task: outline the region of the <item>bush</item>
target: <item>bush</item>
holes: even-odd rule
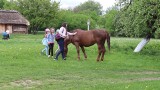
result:
[[[90,18],[88,16],[81,14],[73,14],[75,15],[68,16],[67,19],[69,25],[68,28],[69,30],[80,29],[87,30],[87,20]],[[90,19],[90,29],[91,29],[95,28],[95,24],[94,20]],[[74,19],[73,20],[73,18],[74,18]]]
[[[160,39],[160,27],[155,33],[155,35],[154,35],[156,39]]]

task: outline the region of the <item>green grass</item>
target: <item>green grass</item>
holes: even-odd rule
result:
[[[66,61],[63,61],[60,56],[58,61],[53,61],[53,59],[46,56],[39,53],[44,48],[41,42],[43,35],[25,35],[13,34],[10,40],[6,41],[7,40],[0,40],[0,90],[22,90],[26,89],[35,90],[159,90],[160,88],[160,46],[160,40],[151,39],[151,40],[140,53],[133,53],[133,51],[136,46],[142,39],[126,38],[111,38],[111,52],[106,52],[104,62],[96,62],[97,54],[97,45],[92,46],[86,49],[85,47],[88,58],[89,59],[85,60],[81,51],[81,59],[79,62],[77,59],[77,55],[75,47],[73,45],[69,45],[69,51],[68,56]],[[56,49],[57,47],[56,43],[54,49]]]

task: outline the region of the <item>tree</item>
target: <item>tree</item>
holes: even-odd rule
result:
[[[4,0],[1,0],[0,3],[0,9],[3,9],[4,2],[2,1]]]
[[[89,0],[85,2],[80,4],[80,5],[77,6],[72,10],[76,13],[83,14],[91,17],[93,20],[98,21],[99,17],[99,15],[102,15],[102,7],[100,3],[98,2],[96,2],[92,0]]]
[[[91,20],[91,17],[83,14],[76,14],[71,10],[61,10],[59,13],[59,18],[58,19],[60,23],[59,24],[59,28],[62,23],[63,22],[67,22],[68,24],[68,29],[67,27],[68,31],[70,31],[76,29],[80,29],[87,30],[87,20],[90,19],[91,23],[91,28],[90,26],[91,29],[95,28],[95,22],[92,18]]]
[[[4,9],[4,6],[7,1],[8,0],[0,0],[0,9]]]
[[[74,14],[69,16],[68,15],[67,21],[71,21],[67,24],[69,24],[69,29],[71,30],[76,29],[80,29],[87,30],[87,20],[90,19],[90,29],[91,29],[95,28],[95,24],[94,20],[89,17],[89,16],[82,14]],[[73,20],[73,18],[74,18],[74,19]]]
[[[8,10],[17,10],[18,9],[17,5],[17,1],[15,0],[4,0],[5,2],[3,8],[3,9]]]
[[[102,13],[102,7],[100,3],[98,2],[96,2],[92,0],[89,0],[77,6],[73,9],[75,13],[76,12],[91,11],[95,11],[97,15],[101,15]],[[87,12],[89,13],[91,12]]]
[[[109,31],[111,35],[115,35],[114,32],[115,32],[114,29],[115,29],[114,24],[114,20],[117,14],[118,14],[118,10],[117,9],[113,7],[113,8],[110,9],[106,11],[106,13],[104,17],[105,17],[104,20],[105,20],[104,24],[104,28],[105,28]]]
[[[147,35],[148,38],[152,36],[155,32],[160,27],[159,22],[160,12],[159,10],[160,6],[160,2],[157,0],[118,0],[121,1],[119,5],[121,5],[120,11],[118,15],[116,16],[115,23],[115,31],[120,32],[121,32],[121,35],[124,35],[130,37],[143,37]],[[123,2],[123,6],[122,4]]]
[[[54,25],[54,20],[57,14],[58,8],[58,3],[55,2],[51,3],[50,0],[18,0],[19,2],[19,6],[17,6],[21,9],[20,10],[22,13],[23,14],[30,20],[31,24],[30,29],[33,30],[34,35],[38,30],[48,27],[54,27],[55,23]]]
[[[39,29],[40,30],[41,30],[47,27],[54,27],[58,24],[54,23],[56,22],[56,18],[58,14],[57,15],[59,8],[59,3],[55,2],[50,2],[50,0],[15,0],[17,1],[12,1],[12,3],[10,2],[9,4],[12,6],[8,7],[10,5],[6,5],[6,10],[7,8],[9,9],[13,9],[17,10],[27,18],[30,22],[30,27],[29,32],[31,32],[32,31],[35,35]]]

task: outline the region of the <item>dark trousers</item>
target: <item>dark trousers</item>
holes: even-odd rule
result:
[[[8,34],[7,33],[7,38],[10,39],[10,35]]]
[[[50,43],[49,46],[49,55],[53,56],[53,51],[54,43]]]
[[[59,45],[60,49],[57,53],[55,58],[58,59],[58,57],[61,53],[62,55],[63,60],[65,58],[64,53],[64,38],[61,38],[61,39],[57,41]]]
[[[3,35],[3,38],[1,39],[10,39],[10,37],[8,33],[7,35]]]

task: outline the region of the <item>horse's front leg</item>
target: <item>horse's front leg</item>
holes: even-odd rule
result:
[[[78,56],[78,60],[80,60],[80,54],[79,45],[80,44],[76,43],[75,44],[77,51]]]
[[[64,47],[64,53],[65,57],[67,57],[68,49],[68,47]]]
[[[65,38],[64,43],[64,53],[65,57],[67,57],[68,49],[68,45],[70,42],[67,43],[67,40]]]
[[[87,54],[86,56],[85,50],[83,46],[81,46],[82,51],[84,55],[85,59],[87,59]]]

